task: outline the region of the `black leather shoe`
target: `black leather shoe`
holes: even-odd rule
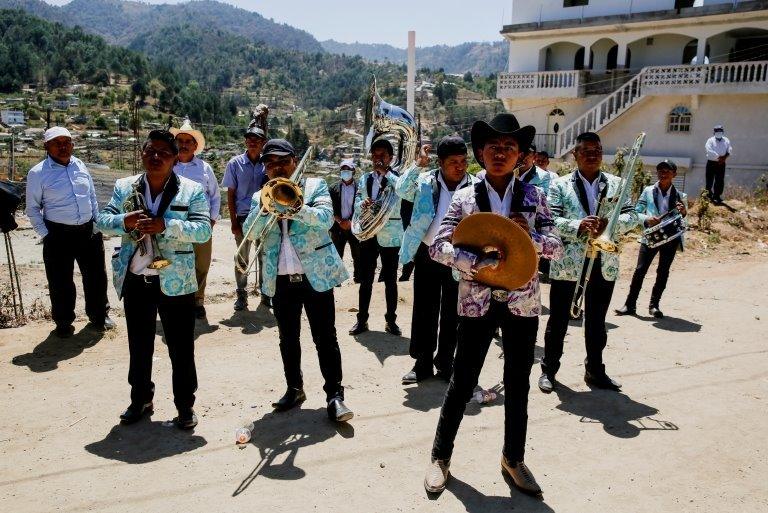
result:
[[[195,315],[196,319],[205,319],[207,314],[206,315],[206,310],[204,306],[203,305],[199,305],[195,307]]]
[[[650,315],[655,318],[659,319],[664,318],[664,314],[663,313],[658,307],[659,306],[650,306],[649,309],[649,315]]]
[[[75,330],[74,326],[70,324],[71,325],[63,325],[57,326],[55,330],[56,336],[63,339],[71,337],[74,334]]]
[[[299,405],[306,400],[305,392],[300,388],[288,388],[285,393],[277,402],[273,402],[272,405],[277,411],[287,411]]]
[[[605,374],[601,375],[596,375],[586,371],[584,378],[584,382],[597,388],[609,390],[619,391],[622,385]]]
[[[102,322],[96,321],[89,321],[89,327],[99,332],[103,332],[114,329],[116,328],[116,324],[114,320],[112,320],[109,316],[105,316]]]
[[[327,412],[330,419],[339,422],[347,422],[353,418],[354,414],[344,403],[342,399],[337,397],[330,400],[327,407]]]
[[[555,386],[555,382],[554,378],[551,378],[545,374],[542,374],[538,381],[538,386],[541,391],[548,394],[554,390]]]
[[[402,332],[398,325],[394,322],[386,322],[385,325],[385,330],[386,332],[396,336],[401,336]]]
[[[196,427],[198,423],[198,419],[196,415],[192,409],[184,412],[179,412],[178,416],[172,420],[173,424],[178,428],[184,430],[190,430]]]
[[[140,420],[145,415],[153,413],[153,402],[149,402],[142,405],[140,404],[131,404],[120,416],[120,420],[122,424],[132,424]]]
[[[417,373],[416,369],[412,369],[412,370],[405,374],[402,378],[402,384],[414,384],[432,377],[432,373],[425,374],[421,374]]]
[[[349,335],[353,335],[352,336],[360,334],[368,331],[369,330],[367,322],[360,322],[358,321],[349,331]]]
[[[636,313],[636,308],[633,306],[631,307],[625,304],[621,308],[617,309],[614,310],[616,315],[622,316],[627,315],[635,315]]]

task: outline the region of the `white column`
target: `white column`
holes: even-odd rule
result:
[[[705,60],[706,44],[707,40],[706,37],[699,37],[697,41],[697,58],[696,63],[700,65],[705,64]]]
[[[416,68],[415,60],[415,31],[408,31],[408,38],[407,69],[407,83],[406,87],[407,97],[407,111],[414,115],[415,105],[415,66]]]
[[[590,45],[585,45],[584,48],[583,68],[585,70],[589,70],[590,54],[591,52]]]
[[[617,55],[617,69],[624,69],[626,65],[627,46],[626,42],[618,42]]]

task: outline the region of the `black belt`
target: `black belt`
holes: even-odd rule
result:
[[[72,225],[60,223],[52,221],[46,219],[44,222],[49,231],[64,232],[89,232],[93,231],[93,218],[82,224],[76,225]]]
[[[159,284],[159,275],[155,275],[137,274],[129,271],[127,276],[134,280],[141,281],[148,285]]]
[[[291,283],[299,283],[303,282],[305,278],[305,274],[300,274],[296,273],[298,274],[294,274],[278,275],[277,278],[280,279],[286,279]]]

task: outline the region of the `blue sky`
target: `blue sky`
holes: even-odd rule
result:
[[[407,30],[417,30],[416,46],[426,46],[438,44],[454,45],[469,41],[501,41],[500,30],[504,22],[509,23],[512,0],[396,0],[363,2],[351,0],[224,0],[228,3],[259,13],[268,18],[306,30],[319,40],[332,39],[343,42],[385,43],[400,47],[407,46]],[[183,0],[145,0],[152,4],[165,3],[183,3]],[[70,0],[45,0],[49,3],[58,5],[65,4]]]

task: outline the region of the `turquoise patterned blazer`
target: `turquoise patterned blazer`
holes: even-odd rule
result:
[[[397,178],[395,189],[398,195],[403,199],[414,203],[413,211],[410,223],[403,235],[402,243],[399,254],[400,264],[405,265],[413,260],[420,245],[435,216],[440,194],[441,183],[437,178],[438,168],[429,171],[414,164]],[[476,178],[467,172],[467,181],[462,187],[470,186],[477,182]]]
[[[521,178],[522,182],[541,188],[545,195],[547,194],[550,185],[552,181],[552,175],[548,172],[534,165],[532,169]]]
[[[175,296],[194,293],[198,288],[195,270],[195,258],[193,244],[207,242],[211,236],[210,210],[208,201],[200,184],[172,173],[166,185],[158,210],[158,216],[162,216],[166,226],[164,232],[155,236],[162,255],[172,264],[158,271],[162,293],[168,296]],[[132,192],[134,183],[138,183],[139,191],[144,192],[145,173],[117,180],[111,200],[97,216],[96,221],[98,228],[105,234],[121,236],[121,246],[116,248],[112,258],[113,280],[118,296],[122,298],[123,284],[131,261],[139,245],[125,232],[123,203]]]
[[[307,279],[314,290],[321,292],[327,291],[347,279],[349,275],[330,237],[329,230],[333,224],[333,210],[331,198],[325,180],[317,178],[306,178],[301,181],[300,186],[303,192],[305,203],[297,214],[288,221],[288,236],[298,255]],[[261,261],[263,272],[261,289],[264,294],[270,297],[274,295],[282,233],[279,223],[275,223],[268,233],[263,247]],[[243,225],[243,232],[248,234],[253,241],[272,216],[261,213],[260,194],[256,193],[253,197],[249,214]]]
[[[645,227],[648,218],[660,216],[661,195],[656,183],[646,187],[642,192],[636,204],[635,209],[638,215],[640,223]],[[679,200],[684,205],[687,211],[688,205],[687,198],[687,194],[679,192],[673,184],[670,188],[669,208],[673,208]],[[679,249],[682,251],[684,244],[684,234],[677,239],[679,242]],[[643,235],[639,241],[646,245],[647,241]]]
[[[548,201],[556,227],[564,244],[564,254],[559,258],[551,259],[550,278],[558,280],[576,281],[584,265],[586,236],[578,236],[578,228],[582,219],[590,214],[586,191],[577,171],[551,181],[548,193]],[[631,202],[627,201],[621,208],[618,226],[619,233],[626,233],[638,226],[639,220]],[[610,282],[617,279],[619,267],[619,254],[603,253],[600,258],[603,277]],[[601,197],[611,198],[619,194],[621,179],[617,176],[601,173],[599,177],[600,183]]]
[[[386,223],[376,235],[376,239],[381,247],[397,247],[401,246],[403,233],[403,226],[400,214],[400,207],[401,203],[399,198]],[[361,207],[362,201],[371,197],[373,179],[371,170],[363,174],[360,178],[358,182],[357,192],[355,197],[354,208],[357,213]],[[382,180],[381,190],[388,184],[395,185],[399,175],[390,169]]]

